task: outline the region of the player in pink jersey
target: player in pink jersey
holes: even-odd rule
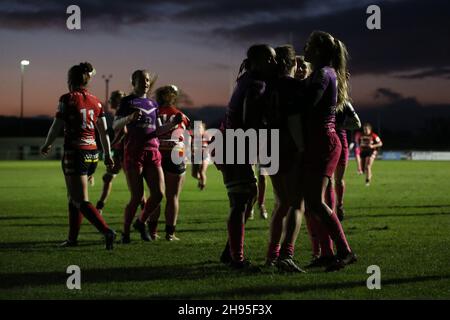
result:
[[[383,144],[379,136],[372,131],[372,125],[369,123],[365,123],[363,126],[363,132],[359,137],[358,141],[361,151],[361,159],[363,172],[366,174],[366,186],[370,185],[372,177],[372,165],[375,160],[378,153],[378,149],[382,147]]]
[[[277,173],[270,175],[275,197],[275,206],[272,216],[270,228],[270,236],[266,260],[266,266],[275,266],[282,271],[293,272],[304,272],[294,261],[294,255],[295,245],[300,228],[301,220],[304,211],[302,182],[304,139],[303,131],[304,109],[304,88],[302,82],[294,77],[297,70],[296,55],[294,49],[290,44],[275,48],[277,64],[279,71],[278,78],[269,82],[268,93],[270,104],[268,127],[279,131],[279,169]]]
[[[104,236],[107,250],[112,250],[115,237],[115,232],[108,226],[99,212],[89,201],[88,194],[88,176],[92,176],[97,166],[98,154],[95,138],[95,127],[98,131],[105,156],[105,163],[109,168],[114,164],[111,154],[106,122],[101,104],[97,98],[88,92],[86,88],[95,71],[90,63],[85,62],[71,67],[68,73],[68,82],[69,92],[60,98],[57,112],[44,144],[41,148],[41,154],[47,155],[60,131],[64,127],[64,153],[62,161],[62,167],[68,192],[69,224],[69,232],[68,239],[61,245],[67,247],[76,246],[81,223],[84,215]]]
[[[153,222],[148,224],[149,232],[146,228],[146,223],[150,216],[160,204],[164,194],[164,175],[161,165],[161,157],[158,136],[175,128],[182,120],[181,116],[177,116],[162,127],[157,124],[158,107],[155,101],[146,97],[156,81],[156,77],[151,77],[149,72],[145,70],[136,70],[132,75],[133,94],[123,98],[114,121],[114,131],[120,131],[126,126],[128,132],[125,137],[124,160],[124,170],[126,174],[128,186],[131,194],[130,200],[125,209],[124,220],[124,228],[122,236],[122,243],[130,243],[130,226],[143,197],[145,180],[150,191],[150,195],[141,214],[134,224],[134,228],[140,232],[141,239],[145,241],[152,241],[151,235],[155,235],[157,224]]]
[[[331,183],[331,179],[338,163],[342,147],[341,143],[335,129],[336,122],[335,117],[336,109],[340,109],[348,98],[348,87],[346,75],[347,69],[347,52],[343,43],[329,34],[321,31],[316,31],[311,34],[305,47],[305,60],[311,63],[313,69],[307,91],[308,117],[306,135],[305,168],[305,199],[315,221],[324,226],[336,245],[337,254],[332,263],[327,267],[326,271],[336,271],[356,261],[356,256],[352,251],[348,243],[343,229],[337,216],[326,202],[327,187]]]
[[[186,167],[184,160],[185,149],[184,140],[184,134],[190,123],[189,119],[175,106],[178,95],[178,90],[174,85],[158,88],[156,91],[156,100],[159,106],[158,113],[158,124],[161,126],[171,122],[177,115],[181,114],[182,118],[182,122],[175,128],[159,136],[160,145],[159,147],[162,157],[162,167],[164,172],[166,204],[165,211],[165,224],[166,240],[171,241],[180,240],[175,234],[177,220],[179,212],[179,198],[184,183]],[[161,209],[161,205],[151,215],[149,219],[149,225],[157,224]],[[172,152],[177,152],[179,157],[183,158],[182,163],[174,163],[172,156]],[[156,233],[149,235],[153,238],[157,237]],[[156,227],[151,231],[156,232]]]
[[[247,57],[242,64],[235,88],[229,102],[223,127],[225,129],[239,129],[246,130],[250,128],[258,128],[260,122],[259,113],[251,111],[258,107],[260,98],[264,95],[267,80],[276,76],[276,70],[275,51],[269,45],[252,45],[247,52]],[[250,160],[244,164],[229,163],[218,166],[222,173],[225,186],[226,186],[230,205],[229,217],[227,225],[228,233],[228,242],[221,256],[221,261],[228,264],[235,269],[256,270],[244,256],[244,245],[246,214],[248,205],[253,201],[256,195],[256,181]]]

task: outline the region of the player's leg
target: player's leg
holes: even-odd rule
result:
[[[263,219],[267,219],[268,215],[267,211],[265,207],[265,199],[267,180],[266,182],[266,177],[262,171],[259,164],[258,166],[258,208],[260,212],[260,217]]]
[[[344,165],[339,164],[336,168],[336,170],[334,176],[335,185],[336,199],[336,212],[340,221],[344,220],[344,207],[343,209],[344,202],[345,184],[344,177],[346,169],[346,166]]]
[[[228,235],[229,259],[225,259],[227,254],[226,250],[222,253],[221,260],[223,262],[229,261],[231,267],[238,269],[250,267],[250,264],[244,258],[245,215],[246,209],[250,201],[255,197],[257,192],[256,181],[251,165],[225,165],[222,171],[224,183],[226,185],[230,206],[229,216],[227,224]]]
[[[93,205],[89,202],[88,193],[88,175],[72,175],[67,177],[67,181],[70,186],[70,197],[73,203],[90,223],[95,226],[98,231],[105,235],[106,247],[108,250],[112,248],[113,241],[115,237],[115,233],[106,223],[101,215]]]
[[[366,185],[368,185],[371,183],[372,177],[372,167],[376,157],[376,152],[374,151],[370,156],[366,157]]]
[[[316,176],[312,176],[308,181],[308,187],[306,190],[306,199],[312,211],[317,217],[325,228],[325,229],[334,241],[336,245],[338,259],[340,263],[338,267],[343,267],[345,264],[353,262],[355,258],[347,241],[345,234],[337,217],[326,203],[326,194],[328,185],[330,182],[330,177],[324,176],[320,179]]]
[[[286,181],[285,177],[281,174],[276,174],[271,176],[272,183],[275,200],[275,205],[271,220],[270,229],[269,241],[267,253],[266,258],[266,265],[274,265],[280,254],[281,246],[281,241],[283,233],[284,220],[288,212],[290,205],[289,201],[287,196],[289,191],[287,188]]]
[[[185,174],[176,174],[169,172],[165,172],[166,194],[166,206],[165,210],[166,226],[166,240],[170,241],[175,240],[180,240],[175,235],[176,225],[179,212],[179,199],[184,182],[185,178]]]
[[[206,187],[207,179],[207,172],[208,162],[207,160],[203,160],[201,164],[199,165],[198,178],[198,186],[200,190],[202,190]]]
[[[141,214],[138,220],[142,223],[147,222],[150,236],[152,240],[156,240],[158,236],[157,237],[157,232],[158,222],[159,216],[152,215],[155,211],[161,204],[165,191],[165,182],[163,168],[159,165],[147,165],[144,170],[143,175],[149,189],[150,195],[146,202],[144,209]]]
[[[139,166],[130,165],[125,172],[127,182],[130,193],[130,199],[128,203],[125,208],[124,217],[124,223],[122,239],[122,243],[130,243],[130,231],[131,225],[137,210],[142,200],[143,195],[144,191],[142,175],[143,168]],[[144,232],[141,232],[141,238],[145,241],[150,241],[148,234],[145,234],[145,225],[143,226]],[[141,227],[138,222],[137,228]]]
[[[67,190],[68,205],[69,221],[69,230],[67,240],[60,245],[63,247],[68,247],[75,246],[79,243],[77,243],[80,227],[83,219],[83,216],[79,210],[79,208],[75,205],[70,196],[71,192],[70,187],[71,189],[70,180],[66,175],[65,179]]]

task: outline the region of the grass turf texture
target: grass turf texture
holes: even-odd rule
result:
[[[402,162],[377,161],[374,166],[374,178],[371,187],[364,187],[364,178],[357,175],[353,161],[347,173],[346,216],[344,224],[350,243],[360,259],[357,263],[337,273],[324,273],[322,269],[312,271],[306,274],[282,274],[265,271],[260,274],[246,274],[230,270],[218,262],[226,237],[226,221],[228,210],[228,202],[219,172],[213,166],[208,169],[208,186],[202,193],[196,187],[196,181],[188,175],[181,198],[181,207],[177,234],[182,240],[178,242],[164,241],[164,221],[160,222],[160,241],[143,243],[136,232],[132,232],[132,243],[128,245],[117,244],[112,252],[106,252],[100,235],[87,221],[83,222],[79,238],[80,246],[75,248],[56,247],[67,235],[67,210],[65,186],[59,162],[0,162],[0,299],[99,299],[104,298],[201,299],[369,299],[450,298],[450,197],[450,162]],[[255,263],[263,265],[267,245],[269,221],[261,220],[255,211],[255,221],[249,221],[246,230],[246,254]],[[104,215],[109,224],[118,231],[122,228],[123,209],[129,195],[122,172],[114,182],[112,195],[104,210]],[[306,265],[310,258],[310,245],[304,224],[297,244],[296,257],[301,265]],[[81,269],[81,290],[67,290],[66,285],[66,267],[77,264]],[[381,290],[368,290],[366,286],[367,275],[366,270],[369,265],[378,265],[381,269]],[[89,190],[91,202],[95,203],[100,193],[104,168],[102,163],[96,173],[96,185]],[[267,195],[267,208],[273,208],[273,198],[269,181]]]

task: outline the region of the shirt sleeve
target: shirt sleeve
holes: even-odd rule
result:
[[[60,97],[56,112],[55,117],[59,119],[64,119],[64,116],[67,111],[68,100],[66,95],[64,95]]]

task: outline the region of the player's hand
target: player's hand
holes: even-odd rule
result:
[[[177,113],[174,118],[173,121],[173,123],[177,125],[181,123],[182,123],[183,119],[183,117],[182,113]]]
[[[106,156],[104,160],[104,162],[107,168],[110,170],[114,167],[114,161],[111,156]]]
[[[45,145],[41,146],[40,151],[41,155],[46,156],[47,156],[50,151],[52,147],[52,145],[47,145],[43,144]]]
[[[128,117],[128,121],[129,123],[137,120],[141,117],[142,113],[141,111],[136,111],[134,112],[130,115]]]

